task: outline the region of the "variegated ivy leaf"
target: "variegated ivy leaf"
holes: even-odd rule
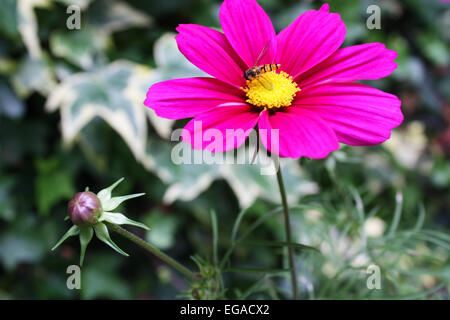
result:
[[[30,56],[34,59],[39,59],[41,55],[41,48],[38,35],[38,25],[36,17],[34,11],[34,7],[46,7],[50,4],[50,0],[18,0],[17,3],[18,27],[20,33],[23,41],[27,49]]]
[[[29,56],[26,56],[20,63],[18,70],[12,76],[12,83],[15,90],[20,97],[25,98],[29,96],[32,93],[36,91],[45,96],[47,96],[53,89],[57,85],[51,72],[49,64],[45,55],[42,55],[37,58]]]
[[[248,207],[259,197],[275,203],[280,203],[279,192],[275,174],[262,174],[262,170],[272,169],[273,165],[270,158],[266,157],[261,160],[256,160],[254,164],[250,164],[254,148],[248,147],[230,151],[225,154],[219,153],[212,154],[208,151],[193,150],[189,144],[183,143],[175,145],[156,141],[151,141],[148,150],[152,150],[145,162],[146,168],[156,173],[163,182],[169,185],[163,198],[163,202],[170,203],[176,200],[191,201],[204,191],[217,179],[224,178],[233,190],[239,201],[241,207]],[[318,193],[318,187],[316,183],[312,182],[300,168],[297,161],[289,159],[282,159],[281,163],[284,180],[289,187],[286,191],[289,202],[295,203],[302,195]],[[175,155],[184,155],[180,150],[186,150],[190,155],[190,160],[177,164],[173,157]],[[193,163],[195,158],[202,159],[198,164]],[[214,159],[220,161],[207,163],[208,159]],[[238,163],[236,159],[245,159],[244,163]]]
[[[171,132],[171,128],[173,121],[157,117],[151,109],[144,106],[145,95],[150,85],[163,80],[185,76],[198,76],[206,74],[192,66],[178,50],[173,34],[166,34],[159,39],[155,46],[155,57],[158,67],[153,70],[131,62],[123,61],[117,61],[98,70],[74,74],[65,78],[62,83],[53,90],[47,100],[47,110],[52,111],[59,108],[61,112],[63,140],[68,144],[72,143],[84,126],[96,116],[100,116],[114,129],[119,133],[128,145],[138,161],[148,162],[145,158],[146,124],[144,114],[147,113],[150,121],[160,135],[167,138]]]
[[[221,171],[222,177],[227,181],[237,197],[242,208],[248,207],[258,198],[262,198],[274,203],[281,203],[279,189],[275,175],[265,175],[261,174],[261,167],[265,168],[268,165],[273,165],[265,162],[264,165],[258,164],[253,165],[247,164],[221,165]],[[281,159],[281,168],[285,185],[289,186],[286,191],[288,202],[295,203],[304,195],[318,193],[318,188],[317,184],[309,180],[296,161],[292,159]]]
[[[74,32],[70,30],[53,32],[50,37],[49,42],[51,51],[55,56],[64,58],[68,61],[78,66],[83,69],[90,69],[94,64],[94,56],[103,56],[103,52],[109,42],[109,38],[107,34],[101,30],[98,30],[88,26]]]
[[[155,42],[154,49],[154,57],[157,68],[155,70],[157,71],[160,81],[178,78],[195,77],[201,77],[210,76],[199,69],[186,59],[186,57],[179,51],[177,43],[175,39],[176,33],[165,33]]]
[[[24,115],[25,111],[25,104],[22,100],[17,97],[15,93],[6,82],[0,80],[0,116],[4,115],[10,118],[20,118]]]
[[[79,7],[80,7],[81,10],[83,10],[94,0],[54,0],[56,1],[64,4],[68,6],[71,5],[75,5]]]
[[[251,144],[246,148],[242,147],[237,150],[236,159],[246,159],[244,164],[239,164],[236,160],[234,164],[223,164],[220,168],[221,177],[225,179],[233,190],[239,201],[241,207],[245,208],[249,206],[258,198],[262,198],[274,203],[280,204],[281,200],[277,182],[274,160],[267,156],[266,151],[262,146],[259,151],[258,156],[255,160],[254,164],[250,164],[253,158],[254,148]],[[311,181],[305,173],[301,169],[297,160],[286,158],[279,159],[285,185],[289,186],[286,191],[288,203],[296,203],[301,196],[318,192],[318,187],[316,183]],[[233,153],[231,149],[228,154]]]
[[[113,0],[97,0],[90,4],[87,13],[87,18],[89,24],[102,30],[107,33],[123,30],[132,27],[144,27],[151,24],[152,20],[149,16],[135,9],[123,1]]]
[[[124,139],[138,161],[144,159],[147,134],[147,124],[145,118],[145,107],[140,99],[133,96],[134,90],[128,90],[133,84],[132,80],[137,73],[141,72],[142,66],[126,61],[120,60],[94,71],[79,73],[70,76],[55,88],[48,98],[46,105],[47,111],[61,110],[61,124],[64,141],[68,144],[72,143],[84,126],[97,116],[102,118]]]
[[[167,119],[158,117],[153,110],[143,105],[143,101],[145,100],[145,96],[148,89],[152,84],[159,82],[160,76],[158,71],[154,69],[151,70],[143,67],[139,70],[141,71],[136,73],[132,80],[132,82],[128,89],[128,95],[134,98],[135,103],[142,105],[144,111],[147,115],[152,125],[160,136],[166,138],[170,135],[172,126],[174,120]]]
[[[190,161],[191,164],[176,164],[171,157],[173,149],[176,145],[156,140],[151,140],[148,147],[149,152],[144,163],[147,169],[154,172],[164,183],[169,185],[163,199],[166,203],[170,203],[178,199],[186,201],[192,200],[209,187],[214,180],[219,177],[219,173],[218,166],[214,165],[200,164],[194,164],[194,161]],[[194,150],[187,144],[187,150],[191,150],[191,158],[199,157],[202,151]]]
[[[111,41],[110,33],[132,27],[144,27],[150,24],[151,18],[133,8],[124,2],[111,0],[107,1],[102,0],[98,0],[90,4],[86,13],[87,17],[81,29],[74,32],[69,30],[52,33],[50,40],[50,48],[55,56],[62,57],[80,67],[84,69],[90,69],[94,64],[94,59],[104,58],[104,51]],[[86,8],[90,1],[78,1],[82,3],[82,8]]]
[[[196,67],[185,58],[178,49],[174,33],[166,33],[155,42],[154,49],[154,56],[156,68],[151,71],[143,72],[137,75],[134,79],[136,85],[131,87],[136,89],[134,96],[139,97],[141,104],[145,99],[145,95],[151,85],[158,82],[177,78],[190,77],[209,76]],[[176,121],[158,117],[152,109],[146,108],[147,114],[152,125],[160,136],[167,139],[171,133],[172,125]]]

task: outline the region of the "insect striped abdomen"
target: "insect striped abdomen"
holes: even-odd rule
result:
[[[260,67],[260,71],[263,73],[267,72],[274,71],[280,68],[281,65],[279,64],[265,64]]]

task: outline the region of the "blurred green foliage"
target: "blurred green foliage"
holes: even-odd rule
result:
[[[231,165],[174,165],[170,159],[172,129],[182,127],[185,122],[160,119],[142,104],[147,90],[152,83],[167,79],[203,75],[178,52],[173,33],[178,23],[194,23],[217,27],[220,1],[206,0],[124,1],[112,0],[3,0],[0,9],[0,299],[113,298],[165,299],[178,297],[205,298],[282,298],[288,296],[283,226],[275,177],[259,175],[259,167]],[[368,83],[400,97],[406,120],[382,146],[362,148],[343,147],[325,160],[286,161],[283,165],[292,215],[297,257],[301,297],[314,299],[413,298],[448,299],[450,287],[450,215],[450,83],[449,72],[450,4],[436,0],[380,0],[382,23],[381,30],[366,29],[367,7],[375,1],[342,0],[330,2],[331,11],[340,13],[347,27],[346,45],[378,41],[398,52],[397,69],[390,77]],[[67,199],[88,186],[95,192],[123,176],[127,178],[117,193],[146,192],[148,196],[127,203],[125,210],[129,217],[146,223],[154,230],[146,234],[138,229],[130,229],[204,275],[202,282],[189,287],[178,274],[154,257],[115,235],[114,239],[132,257],[123,259],[94,240],[88,251],[82,274],[82,291],[69,291],[66,286],[66,267],[78,261],[79,244],[71,239],[56,252],[49,250],[68,227],[65,221]],[[261,0],[261,4],[270,15],[278,31],[304,11],[321,5],[321,1]],[[366,269],[371,263],[381,267],[382,290],[368,290]],[[78,4],[82,10],[80,30],[67,30],[68,4]],[[217,212],[218,228],[213,229],[211,211]]]

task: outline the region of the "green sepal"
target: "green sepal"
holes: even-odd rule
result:
[[[72,236],[78,235],[80,231],[79,227],[75,225],[73,225],[61,238],[51,250],[53,251],[55,249],[63,242],[68,238]]]
[[[112,198],[108,200],[102,201],[102,207],[104,211],[110,211],[115,209],[123,202],[127,200],[145,195],[145,193],[139,193],[137,194],[132,194],[123,196],[115,197]]]
[[[111,239],[107,228],[105,224],[104,224],[100,222],[93,226],[97,237],[99,239],[105,243],[119,253],[123,255],[128,257],[129,255],[119,248]]]
[[[149,227],[142,223],[133,220],[128,218],[124,215],[120,213],[104,212],[103,212],[102,216],[99,221],[105,221],[118,225],[123,225],[123,224],[136,226],[144,229],[149,231],[151,230]]]
[[[103,204],[103,202],[108,200],[111,199],[111,193],[114,188],[124,180],[123,176],[122,178],[121,178],[113,184],[107,188],[103,189],[102,190],[98,192],[97,196],[100,200]]]
[[[81,248],[80,255],[80,266],[82,266],[84,261],[85,254],[87,246],[91,240],[93,236],[94,232],[91,226],[82,226],[84,227],[80,227],[80,244]]]

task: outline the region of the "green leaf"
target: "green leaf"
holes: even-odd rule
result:
[[[51,250],[53,251],[54,250],[68,238],[72,236],[78,235],[80,233],[80,229],[78,226],[74,225],[62,236],[62,237],[55,245]]]
[[[396,201],[396,207],[395,205],[394,215],[387,235],[389,236],[393,236],[399,225],[401,217],[403,204],[403,194],[400,192],[398,192],[395,197]]]
[[[130,281],[121,276],[119,270],[122,257],[115,255],[103,253],[97,253],[90,258],[88,263],[83,267],[83,274],[81,278],[81,298],[88,300],[97,298],[118,299],[129,299],[132,295],[130,288],[132,285]]]
[[[44,215],[48,215],[52,207],[61,200],[70,200],[76,192],[74,188],[73,177],[70,171],[66,168],[62,166],[59,159],[55,157],[47,159],[37,160],[36,164],[38,175],[34,182],[35,191],[37,204],[39,212]]]
[[[280,198],[275,176],[262,174],[262,169],[274,167],[270,158],[262,154],[266,151],[262,148],[259,153],[257,164],[251,165],[246,160],[246,164],[238,165],[222,165],[220,169],[221,175],[228,183],[233,190],[239,201],[241,208],[247,208],[258,198],[263,198],[273,203],[280,203]],[[290,159],[281,159],[280,164],[282,166],[285,178],[285,184],[289,186],[286,190],[289,203],[296,203],[300,197],[318,192],[317,184],[309,179],[307,174],[301,169],[297,161]],[[242,147],[238,149],[237,157],[248,157],[245,153],[253,156],[253,146],[246,149]]]
[[[132,220],[128,218],[124,215],[120,213],[104,212],[103,212],[102,216],[99,221],[106,221],[114,224],[121,225],[123,224],[132,225],[142,228],[149,231],[151,230],[149,227],[142,223]]]
[[[152,231],[146,233],[146,240],[157,247],[161,249],[168,249],[172,247],[175,243],[175,239],[179,225],[180,220],[176,216],[163,213],[157,210],[153,210],[145,216],[143,220],[146,225],[152,225]]]
[[[164,202],[170,204],[177,200],[191,201],[204,191],[217,179],[225,179],[233,190],[239,201],[240,206],[244,208],[250,206],[259,196],[274,203],[280,203],[275,176],[271,175],[263,175],[261,170],[264,168],[273,167],[268,157],[253,165],[247,161],[243,164],[238,164],[238,160],[232,159],[250,159],[253,154],[254,147],[242,147],[237,150],[232,150],[226,153],[218,153],[212,154],[206,150],[193,150],[189,144],[182,142],[175,144],[167,144],[157,141],[149,141],[148,152],[145,164],[147,169],[154,172],[165,183],[169,185],[163,197]],[[290,186],[287,191],[287,196],[290,203],[296,202],[301,196],[316,193],[318,189],[317,184],[311,181],[294,160],[282,159],[283,170],[286,174],[286,185]],[[206,163],[205,159],[215,160],[210,164]],[[229,159],[233,160],[232,165],[225,162]],[[200,163],[196,164],[195,159],[201,159]]]
[[[98,192],[97,196],[102,202],[111,199],[111,194],[115,187],[119,184],[125,179],[122,177],[110,186]]]
[[[25,56],[20,62],[18,70],[11,76],[12,84],[19,97],[26,98],[36,91],[45,96],[49,95],[52,91],[56,84],[54,77],[51,70],[49,61],[44,57],[35,58],[35,57]]]
[[[240,295],[239,296],[239,300],[245,300],[249,296],[258,290],[260,290],[259,289],[263,283],[263,281],[267,279],[267,275],[262,275],[255,283],[248,288],[245,292]]]
[[[97,0],[91,4],[87,13],[87,19],[89,24],[101,30],[106,33],[111,33],[113,32],[127,29],[131,27],[147,27],[152,21],[150,17],[144,13],[135,9],[123,1],[113,0]]]
[[[231,243],[235,243],[236,241],[237,233],[238,233],[241,222],[245,215],[248,211],[248,208],[241,210],[236,219],[233,225],[231,236]]]
[[[119,248],[111,239],[107,228],[104,224],[99,222],[93,226],[97,237],[99,239],[105,243],[119,253],[123,255],[128,257],[129,255]]]
[[[207,189],[212,182],[219,176],[218,165],[196,164],[192,161],[188,164],[179,164],[172,162],[172,152],[174,145],[161,142],[157,140],[151,140],[147,148],[148,152],[145,164],[147,169],[154,172],[164,183],[169,185],[162,200],[166,203],[171,203],[178,199],[185,201],[189,201],[195,198],[202,192]],[[193,150],[190,145],[183,142],[183,149],[190,153],[192,159],[197,156],[201,157],[203,150]]]
[[[20,118],[24,115],[25,111],[25,105],[23,101],[19,99],[15,93],[11,90],[10,86],[0,80],[0,115],[5,115],[10,118]]]
[[[215,211],[213,210],[212,209],[210,213],[211,219],[212,228],[213,234],[213,259],[214,265],[218,266],[218,239],[219,235],[218,230],[218,226],[217,215]]]
[[[424,207],[423,203],[420,203],[419,206],[419,214],[415,225],[414,230],[418,231],[418,230],[422,229],[425,220],[426,214],[425,205]]]
[[[7,35],[15,39],[19,34],[18,29],[18,19],[17,4],[17,0],[3,0],[0,9],[0,29]]]
[[[68,61],[84,69],[88,69],[94,65],[94,59],[95,55],[101,55],[106,46],[108,40],[107,35],[102,32],[100,32],[88,27],[83,27],[82,29],[75,31],[57,31],[52,34],[49,41],[51,51],[55,56],[64,58]]]
[[[179,51],[177,43],[175,39],[176,33],[165,33],[155,42],[154,49],[154,57],[157,68],[155,70],[160,79],[158,81],[168,80],[177,78],[194,77],[204,77],[208,75],[189,62],[183,54]]]
[[[103,210],[106,211],[110,211],[115,209],[123,202],[127,200],[145,195],[145,193],[140,193],[136,194],[132,194],[123,196],[115,197],[105,201],[102,201]]]
[[[45,253],[47,249],[43,247],[42,240],[37,236],[33,234],[18,234],[18,232],[10,232],[0,235],[0,260],[6,271],[13,271],[17,264],[22,263],[37,263]]]
[[[448,47],[444,41],[436,34],[428,32],[428,33],[423,32],[419,35],[418,40],[424,53],[434,64],[444,66],[448,65],[449,61],[449,51]]]
[[[0,218],[6,221],[11,221],[15,218],[16,214],[15,206],[16,206],[17,199],[14,192],[15,180],[13,177],[5,176],[0,175]]]
[[[89,72],[77,73],[67,77],[50,93],[46,103],[46,107],[48,111],[60,110],[63,139],[66,144],[71,144],[83,128],[97,116],[106,121],[124,140],[139,162],[144,159],[147,136],[146,108],[142,104],[142,92],[137,90],[134,78],[141,73],[147,74],[148,68],[131,62],[118,60],[108,65]]]
[[[92,227],[90,226],[86,226],[84,227],[80,227],[80,243],[81,247],[80,256],[80,266],[83,266],[84,259],[87,246],[92,239],[94,232]]]
[[[131,283],[119,274],[119,270],[121,259],[116,255],[97,253],[91,257],[88,264],[83,269],[83,275],[81,279],[82,283],[81,298],[89,300],[97,298],[120,299],[128,299],[133,295],[130,289]]]

